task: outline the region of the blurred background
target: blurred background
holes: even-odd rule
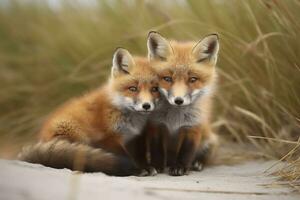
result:
[[[294,0],[200,0],[68,0],[0,0],[0,158],[13,158],[23,145],[34,142],[40,126],[52,110],[71,97],[77,96],[100,85],[108,77],[111,64],[112,54],[116,47],[122,46],[137,54],[146,55],[146,39],[148,31],[156,30],[166,37],[181,40],[200,40],[204,35],[214,32],[219,33],[221,46],[218,68],[220,76],[218,92],[215,99],[214,122],[214,129],[226,142],[235,144],[244,149],[249,149],[262,157],[269,159],[284,159],[291,164],[279,173],[290,181],[299,181],[300,173],[299,143],[300,133],[300,20],[300,0]]]

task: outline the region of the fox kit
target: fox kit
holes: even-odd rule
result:
[[[212,97],[215,86],[217,75],[215,68],[217,60],[219,48],[218,36],[216,34],[208,35],[198,42],[186,42],[168,41],[156,32],[150,32],[148,36],[147,47],[148,45],[148,57],[151,62],[151,66],[155,68],[159,78],[159,90],[163,97],[160,103],[158,110],[152,113],[150,119],[150,128],[152,125],[152,131],[168,132],[167,143],[161,140],[166,136],[160,136],[154,133],[149,134],[159,139],[158,144],[167,145],[167,149],[163,147],[159,149],[168,159],[169,173],[172,175],[182,175],[187,173],[191,167],[200,170],[217,143],[217,137],[212,131],[210,125],[210,121]],[[152,150],[152,159],[156,160],[160,153],[153,154]],[[165,165],[165,161],[159,163]]]
[[[158,86],[158,81],[156,75],[149,65],[147,58],[132,57],[126,49],[118,48],[114,54],[110,80],[104,86],[81,97],[73,99],[65,104],[53,113],[43,126],[40,135],[40,143],[26,148],[20,153],[20,159],[33,163],[37,163],[56,168],[66,168],[89,172],[103,172],[107,174],[123,176],[136,173],[136,167],[125,147],[126,143],[141,132],[149,113],[153,110],[159,97]]]

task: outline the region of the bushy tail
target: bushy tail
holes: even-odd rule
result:
[[[40,142],[34,145],[25,147],[22,151],[18,156],[19,160],[26,161],[32,163],[36,163],[55,168],[60,169],[65,168],[86,172],[101,172],[105,173],[109,175],[122,176],[126,176],[136,174],[137,170],[134,164],[130,159],[107,152],[101,149],[97,149],[87,145],[78,143],[71,143],[65,140],[54,140],[47,142]]]

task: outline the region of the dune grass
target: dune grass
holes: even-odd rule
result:
[[[182,40],[198,40],[206,34],[216,32],[220,34],[221,49],[218,64],[220,78],[214,118],[214,126],[216,131],[227,139],[241,144],[250,143],[260,152],[267,157],[280,159],[293,149],[293,153],[288,156],[291,167],[297,161],[296,173],[291,176],[291,170],[282,172],[288,180],[299,181],[299,174],[300,98],[300,3],[296,0],[281,1],[273,0],[254,1],[248,0],[242,1],[238,0],[224,1],[220,0],[154,1],[119,1],[99,0],[90,5],[82,5],[72,1],[65,1],[54,9],[44,1],[34,1],[30,3],[19,0],[13,0],[0,7],[0,133],[3,144],[16,144],[34,137],[45,117],[56,107],[70,97],[76,96],[96,87],[105,80],[109,73],[112,54],[115,48],[121,46],[129,49],[132,53],[146,55],[146,37],[149,30],[157,30],[167,37]]]

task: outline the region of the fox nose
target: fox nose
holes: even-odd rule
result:
[[[176,103],[174,104],[181,105],[185,102],[184,101],[181,97],[176,97],[174,101]]]
[[[142,106],[144,110],[149,110],[151,107],[152,106],[148,103],[144,103]]]

